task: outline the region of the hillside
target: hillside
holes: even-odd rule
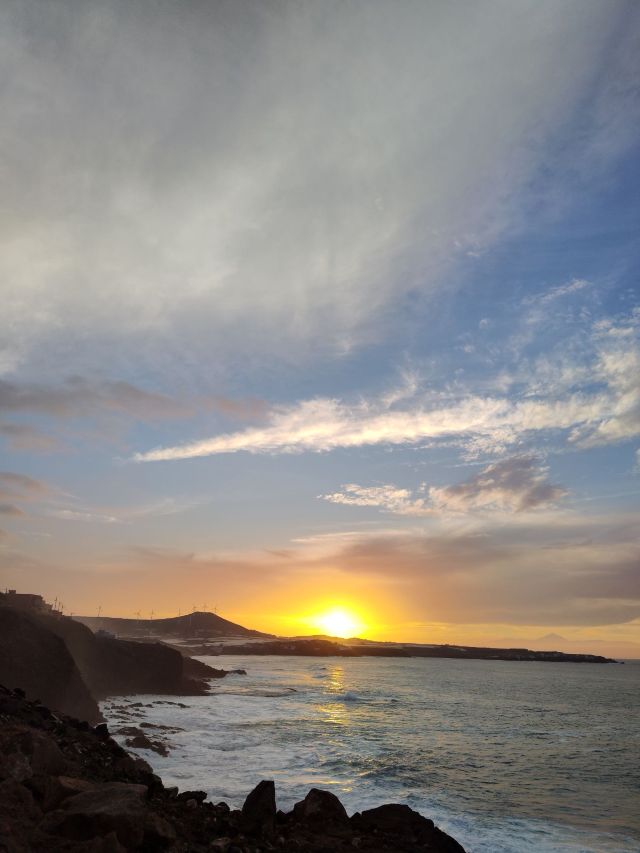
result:
[[[101,718],[96,701],[111,695],[128,695],[144,693],[165,693],[185,695],[202,695],[208,692],[208,679],[225,677],[226,673],[185,657],[182,653],[159,642],[138,642],[95,635],[88,626],[53,611],[39,595],[0,594],[0,682],[11,688],[22,688],[30,699],[39,699],[53,708],[93,722]]]
[[[74,616],[73,618],[95,631],[100,630],[108,631],[118,636],[171,636],[184,638],[207,637],[247,637],[271,639],[273,635],[267,634],[241,626],[213,613],[197,611],[183,616],[157,619],[135,619],[108,617]]]
[[[95,699],[91,694],[77,664],[62,637],[52,631],[36,616],[0,605],[0,682],[11,688],[20,687],[33,699],[38,699],[50,707],[82,719],[97,721],[102,718]]]

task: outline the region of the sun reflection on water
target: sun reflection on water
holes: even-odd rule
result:
[[[319,705],[318,710],[323,716],[324,722],[337,726],[347,726],[349,723],[348,713],[343,702],[337,701],[329,701]],[[344,668],[339,665],[334,665],[329,674],[325,692],[331,695],[336,696],[344,694],[345,690],[345,675]]]
[[[344,668],[339,665],[334,665],[331,670],[329,677],[328,692],[333,693],[344,693],[345,677]]]

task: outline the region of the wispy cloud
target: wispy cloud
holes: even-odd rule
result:
[[[94,524],[131,524],[146,518],[156,518],[180,514],[202,504],[204,500],[198,499],[166,498],[143,504],[124,506],[89,506],[81,505],[79,501],[74,505],[47,507],[43,513],[52,518],[56,518],[63,521],[80,522]]]
[[[242,451],[257,453],[315,452],[372,445],[414,445],[432,439],[457,439],[473,451],[502,450],[521,441],[528,435],[546,431],[562,431],[569,442],[580,448],[623,440],[640,434],[640,346],[637,337],[640,314],[634,313],[631,317],[596,328],[589,342],[590,350],[581,354],[573,372],[565,366],[561,382],[553,383],[546,361],[541,366],[546,385],[535,369],[520,381],[520,389],[501,396],[478,395],[461,387],[438,393],[419,392],[416,383],[399,395],[389,393],[374,399],[351,403],[338,399],[318,398],[272,409],[265,425],[186,444],[139,453],[134,457],[139,461],[175,460]]]
[[[475,510],[497,509],[518,512],[547,507],[569,493],[562,486],[549,482],[546,469],[540,466],[538,460],[531,456],[522,456],[504,460],[488,466],[475,476],[459,484],[442,487],[430,487],[429,492],[429,499],[433,507],[439,511],[465,512]]]
[[[0,503],[0,513],[8,516],[19,517],[24,516],[24,512],[17,506],[13,504],[5,503]]]
[[[18,423],[0,423],[0,435],[7,440],[9,449],[21,451],[49,452],[55,450],[60,449],[61,444],[55,437],[48,435],[42,431],[26,424]]]
[[[591,175],[623,148],[636,115],[632,10],[628,4],[534,3],[490,5],[461,16],[455,4],[322,3],[228,4],[145,5],[100,2],[46,4],[25,0],[2,10],[2,78],[20,82],[2,89],[3,149],[10,166],[3,189],[6,240],[0,258],[4,297],[0,319],[0,370],[26,369],[43,352],[53,374],[78,363],[89,365],[141,363],[182,375],[190,369],[209,374],[230,358],[266,352],[293,361],[310,350],[341,352],[372,338],[393,302],[409,293],[434,294],[457,259],[479,255],[524,218],[532,176],[551,168],[550,143],[557,149],[577,105],[581,106],[581,144],[571,146],[572,171],[587,157]],[[61,205],[61,181],[74,204]]]
[[[0,497],[20,497],[21,500],[32,499],[48,494],[51,488],[44,482],[22,474],[6,471],[0,471]]]
[[[52,494],[52,490],[47,483],[19,473],[6,471],[0,471],[0,515],[17,518],[27,515],[19,504],[31,504],[44,500]]]
[[[589,287],[591,283],[584,279],[574,279],[567,282],[556,286],[540,294],[533,294],[527,297],[522,301],[526,305],[537,305],[547,307],[557,300],[567,296],[571,296],[577,292]]]
[[[332,503],[350,506],[375,507],[393,514],[411,516],[425,516],[448,513],[488,512],[495,511],[520,512],[549,507],[569,493],[562,487],[547,480],[547,469],[541,466],[538,459],[532,456],[521,456],[504,460],[487,466],[478,474],[458,484],[441,487],[426,488],[426,483],[416,492],[389,484],[369,487],[352,484],[343,485],[339,491],[318,496]]]
[[[379,486],[366,487],[355,484],[344,484],[339,491],[318,496],[328,502],[350,506],[373,507],[379,508],[394,514],[415,516],[426,515],[432,512],[423,498],[414,496],[410,490],[401,488],[390,484]]]
[[[518,515],[505,531],[502,520],[497,525],[488,520],[472,528],[445,528],[431,532],[398,531],[393,535],[378,536],[374,533],[352,534],[347,541],[338,535],[331,553],[329,540],[322,543],[321,558],[349,573],[366,576],[374,589],[378,577],[383,584],[397,584],[397,590],[404,593],[406,609],[429,614],[430,618],[454,622],[500,622],[512,624],[589,625],[626,623],[640,615],[640,544],[635,517],[566,516],[557,519]],[[316,547],[312,542],[308,545],[311,557]]]
[[[146,391],[124,381],[93,381],[80,377],[74,377],[59,385],[20,384],[0,379],[0,412],[36,412],[58,417],[80,417],[100,411],[109,411],[128,414],[141,419],[173,418],[192,414],[192,407],[162,394]],[[3,428],[6,434],[11,434],[11,426]]]

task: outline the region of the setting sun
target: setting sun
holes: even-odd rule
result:
[[[344,638],[354,636],[365,627],[359,618],[352,612],[340,607],[335,607],[313,618],[313,623],[325,633],[330,635]]]

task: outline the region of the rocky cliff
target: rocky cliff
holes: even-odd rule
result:
[[[10,687],[21,687],[31,699],[39,699],[47,705],[74,716],[93,721],[101,719],[99,709],[63,639],[42,627],[38,620],[27,614],[8,607],[0,607],[0,682]]]
[[[179,652],[159,643],[141,643],[95,636],[89,628],[67,617],[37,612],[29,612],[0,605],[0,682],[12,687],[21,687],[31,699],[40,699],[53,708],[93,722],[101,718],[96,702],[110,695],[151,693],[174,694],[203,694],[207,692],[207,679],[223,677],[227,672],[185,659]]]

